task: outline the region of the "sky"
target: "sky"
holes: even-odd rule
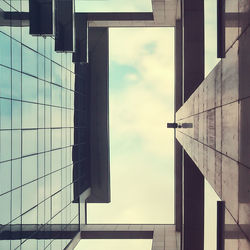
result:
[[[174,183],[173,166],[173,132],[166,128],[166,123],[173,121],[174,62],[174,30],[170,28],[118,28],[110,30],[110,114],[111,204],[88,204],[88,223],[173,223],[174,216],[173,212],[174,204],[173,187]],[[205,74],[207,75],[218,62],[216,55],[216,9],[216,0],[205,0]],[[88,1],[88,6],[77,5],[76,11],[151,11],[150,1],[138,0],[130,2],[121,0],[104,1]],[[216,250],[216,203],[218,197],[207,182],[205,182],[205,250]],[[84,240],[79,243],[77,249],[96,250],[103,249],[107,250],[120,249],[151,249],[151,241],[125,240],[119,241],[109,240]]]

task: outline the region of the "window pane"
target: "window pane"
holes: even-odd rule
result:
[[[19,216],[20,216],[21,212],[21,188],[19,188],[17,189],[12,191],[12,219],[14,219]]]
[[[39,80],[38,83],[38,102],[42,104],[44,104],[45,93],[44,90],[44,81]]]
[[[22,100],[28,101],[37,102],[37,79],[33,77],[29,76],[25,74],[22,74]]]
[[[44,79],[45,75],[45,60],[44,56],[42,56],[38,54],[38,78],[43,79]]]
[[[0,197],[1,210],[0,217],[0,224],[8,224],[10,222],[11,208],[11,194],[10,192],[6,194],[1,196]]]
[[[31,156],[22,158],[22,184],[24,184],[34,180],[37,179],[37,156],[35,155],[36,156]]]
[[[22,189],[22,212],[24,212],[33,207],[37,204],[37,181],[33,182],[23,186]]]
[[[0,143],[1,141],[0,146],[1,151],[0,158],[1,156],[1,161],[3,161],[11,159],[11,132],[9,131],[1,131],[0,134]]]
[[[34,51],[24,46],[23,45],[22,56],[22,60],[23,72],[30,74],[34,76],[37,76],[37,53]]]
[[[21,130],[13,130],[12,133],[12,158],[16,158],[21,157]]]
[[[4,193],[10,190],[11,188],[11,162],[9,161],[10,162],[2,163],[0,165],[0,194]]]
[[[62,91],[61,87],[51,84],[53,85],[51,85],[52,89],[52,105],[58,106],[62,106],[61,105],[62,92],[61,89]]]
[[[21,186],[21,160],[19,159],[15,160],[13,160],[12,163],[12,187],[13,189],[17,187]]]
[[[45,140],[44,136],[45,136],[44,132],[45,130],[43,129],[39,129],[38,132],[38,152],[44,152],[45,150]]]
[[[12,128],[15,129],[20,129],[21,127],[21,102],[17,101],[12,101]]]
[[[6,35],[1,32],[0,33],[0,64],[2,64],[10,67],[11,65],[11,56],[10,41],[11,41],[10,37]]]
[[[24,156],[27,155],[37,153],[37,130],[25,130],[23,131],[22,132],[22,145],[23,143],[22,151]]]
[[[23,120],[22,127],[25,128],[36,128],[37,126],[37,105],[35,104],[27,103],[23,102],[22,105],[22,122]]]
[[[1,129],[11,129],[11,101],[7,99],[0,99],[0,115],[1,113],[0,125]]]
[[[58,171],[52,174],[51,189],[51,193],[53,194],[60,190],[61,188],[61,171]],[[61,207],[61,204],[60,205]]]
[[[21,71],[21,44],[13,39],[12,40],[12,68],[16,69],[17,70]]]
[[[16,71],[12,70],[12,98],[15,99],[21,100],[21,73]]]
[[[54,127],[61,127],[61,109],[62,108],[52,107],[52,122],[51,126]]]
[[[0,67],[0,96],[5,97],[11,98],[11,70],[5,67],[1,66]]]
[[[52,129],[52,149],[59,148],[61,148],[61,129]]]
[[[52,82],[57,84],[60,85],[61,85],[61,67],[57,64],[52,62]]]
[[[57,170],[61,168],[61,150],[55,150],[51,152],[52,162],[52,171],[53,171]]]

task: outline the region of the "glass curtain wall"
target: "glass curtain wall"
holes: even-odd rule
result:
[[[20,226],[20,232],[25,224],[37,224],[37,231],[44,230],[44,224],[62,224],[66,226],[60,230],[67,230],[68,224],[79,224],[78,204],[73,204],[73,176],[72,148],[74,141],[74,91],[75,81],[74,66],[72,62],[72,54],[54,53],[54,38],[37,37],[29,35],[29,27],[21,27],[21,23],[12,28],[11,20],[8,26],[0,26],[0,155],[0,230],[9,225]],[[21,240],[0,240],[0,249],[63,249],[70,240],[40,240],[25,239]],[[0,0],[0,8],[5,11],[28,11],[27,0]]]

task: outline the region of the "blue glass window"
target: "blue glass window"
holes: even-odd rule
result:
[[[45,93],[44,86],[45,85],[44,81],[39,80],[38,83],[38,102],[42,104],[44,104],[45,97]]]
[[[5,97],[11,98],[11,70],[8,68],[1,66],[0,67],[0,96]]]
[[[16,69],[17,70],[21,71],[21,44],[13,39],[12,40],[12,68]]]
[[[57,84],[60,85],[61,85],[61,67],[57,64],[53,62],[52,63],[52,82]]]
[[[22,104],[22,127],[25,128],[36,128],[37,126],[37,104],[33,104],[24,102]]]
[[[52,88],[52,105],[58,106],[62,106],[61,105],[62,92],[61,89],[62,91],[61,87],[52,84],[51,86]]]
[[[21,100],[21,73],[16,71],[12,70],[12,98],[15,99]]]
[[[21,102],[19,101],[12,101],[12,128],[15,129],[20,129],[21,127]]]
[[[22,74],[22,100],[28,101],[37,102],[37,79],[33,77],[29,76],[25,74]]]
[[[34,51],[24,46],[23,45],[22,56],[22,62],[23,72],[30,74],[34,76],[37,76],[37,53]]]
[[[1,32],[0,33],[0,64],[5,65],[10,67],[11,65],[11,41],[10,37],[6,35]]]
[[[39,53],[38,56],[38,78],[43,79],[44,81],[45,75],[45,59],[43,55],[42,57]]]

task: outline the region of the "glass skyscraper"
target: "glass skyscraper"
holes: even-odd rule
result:
[[[54,41],[53,37],[30,36],[29,31],[29,26],[21,25],[14,27],[11,19],[9,25],[0,27],[0,160],[0,231],[7,225],[20,226],[20,234],[22,230],[22,226],[26,224],[37,224],[37,228],[33,233],[44,230],[44,225],[55,224],[65,225],[61,230],[67,230],[67,225],[79,223],[78,203],[72,203],[73,197],[73,170],[72,149],[74,142],[74,112],[75,80],[74,65],[72,61],[72,53],[56,53],[54,49]],[[63,249],[70,240],[44,240],[24,239],[22,240],[0,240],[0,249],[56,249]],[[0,0],[0,7],[3,11],[12,12],[28,11],[28,1],[22,0]]]

